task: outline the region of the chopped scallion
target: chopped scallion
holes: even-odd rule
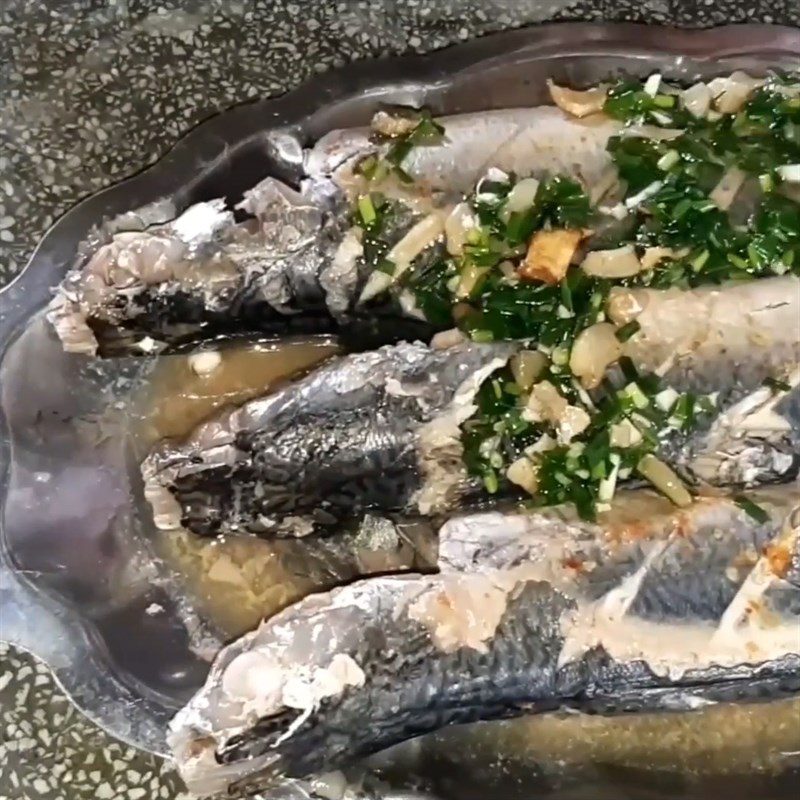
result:
[[[619,341],[626,342],[640,330],[641,326],[637,320],[632,320],[616,330],[616,335]]]
[[[668,171],[680,161],[680,154],[675,150],[668,150],[657,162],[657,167],[664,172]]]
[[[788,382],[768,376],[764,381],[764,385],[768,387],[777,393],[790,392],[792,387]]]
[[[366,228],[368,229],[373,226],[377,219],[377,213],[372,198],[369,194],[364,194],[358,200],[358,208],[361,220]]]
[[[710,252],[707,248],[694,258],[691,263],[692,267],[696,272],[700,270],[705,266],[708,261],[710,257]]]
[[[733,499],[736,504],[750,517],[760,524],[763,524],[769,521],[770,517],[767,511],[744,495],[736,495]]]
[[[494,470],[488,470],[484,475],[483,479],[485,488],[489,494],[493,494],[497,493],[499,486],[498,476]]]
[[[672,108],[676,105],[677,99],[675,95],[657,94],[653,99],[653,104],[658,107],[663,109]]]

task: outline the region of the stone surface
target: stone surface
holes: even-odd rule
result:
[[[497,30],[549,19],[626,20],[694,26],[753,21],[800,25],[800,4],[795,0],[510,0],[390,0],[384,3],[293,0],[183,0],[55,0],[51,3],[9,0],[0,3],[0,285],[20,270],[46,228],[76,202],[157,160],[184,132],[213,113],[247,99],[280,93],[314,74],[353,59],[432,49]],[[121,800],[173,800],[182,796],[178,779],[165,765],[112,741],[82,718],[66,701],[43,668],[27,655],[0,645],[0,800],[43,798]]]

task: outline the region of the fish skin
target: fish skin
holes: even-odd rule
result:
[[[636,319],[641,329],[625,344],[625,352],[641,370],[659,373],[676,390],[704,393],[722,391],[736,401],[759,386],[769,377],[783,377],[782,372],[800,363],[800,277],[788,275],[739,283],[703,286],[693,289],[633,289],[629,292],[635,303],[643,309]]]
[[[365,130],[331,132],[305,155],[307,176],[299,192],[271,177],[246,192],[240,207],[255,218],[239,225],[222,199],[196,204],[170,223],[119,234],[69,271],[48,308],[48,317],[67,351],[106,355],[147,352],[186,341],[234,332],[287,333],[342,332],[364,348],[406,339],[430,336],[436,328],[406,315],[394,302],[381,302],[362,309],[354,307],[366,275],[350,274],[334,262],[348,227],[348,200],[353,191],[353,160],[375,150]],[[446,188],[456,193],[470,189],[483,170],[494,165],[512,168],[520,175],[558,170],[592,182],[610,162],[604,144],[618,126],[610,123],[593,126],[568,118],[555,108],[543,107],[492,112],[446,118],[450,130],[443,145],[417,148],[408,158],[411,172],[425,177],[413,191],[430,205],[430,194]],[[535,126],[541,126],[542,140],[537,137]]]
[[[606,714],[636,711],[691,710],[709,702],[765,699],[800,692],[800,584],[796,583],[800,530],[797,485],[763,492],[757,498],[771,518],[759,525],[729,499],[704,498],[688,509],[676,510],[648,493],[634,493],[595,525],[574,520],[568,510],[522,515],[493,512],[453,520],[440,532],[440,575],[377,577],[300,601],[220,653],[204,688],[172,722],[170,739],[180,771],[192,790],[207,794],[235,788],[265,788],[287,777],[301,777],[342,764],[446,725],[569,708]],[[278,691],[301,673],[307,682],[344,653],[361,669],[360,676],[305,708]],[[471,597],[479,622],[490,614],[499,595],[505,604],[478,646],[448,642],[440,623],[469,618],[469,608],[451,601]],[[257,653],[270,667],[270,693],[240,670],[238,682],[222,683],[243,653]],[[425,608],[446,609],[438,619],[417,612],[425,597],[436,601]]]
[[[719,412],[689,436],[670,436],[661,449],[663,457],[694,485],[749,487],[794,479],[800,467],[800,278],[788,275],[747,282],[700,287],[693,289],[630,289],[632,301],[643,309],[637,318],[641,328],[625,345],[625,353],[640,371],[659,373],[665,384],[680,392],[715,393]],[[788,382],[790,389],[784,393],[763,386],[768,378]]]
[[[606,147],[609,138],[621,132],[623,124],[601,116],[585,120],[575,119],[554,106],[540,106],[529,108],[511,108],[437,118],[445,130],[445,147],[422,145],[414,148],[403,162],[403,168],[414,180],[414,186],[422,193],[444,193],[455,198],[474,189],[476,182],[492,167],[520,177],[569,174],[588,188],[595,185],[612,162]],[[370,129],[366,127],[334,131],[322,137],[306,157],[305,168],[312,180],[321,181],[327,179],[351,193],[362,184],[352,170],[361,155],[386,149],[375,144]]]
[[[472,400],[483,378],[505,364],[518,347],[512,343],[484,345],[465,343],[442,351],[407,343],[335,359],[303,379],[261,399],[254,400],[205,422],[184,445],[164,444],[144,461],[145,494],[154,508],[157,526],[167,529],[182,526],[201,534],[247,532],[263,535],[304,535],[369,510],[411,510],[420,504],[416,492],[436,479],[438,458],[448,468],[442,490],[450,496],[469,484],[463,469],[449,469],[460,453],[459,424],[475,410]],[[435,438],[441,424],[442,443]]]

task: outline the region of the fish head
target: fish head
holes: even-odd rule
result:
[[[344,730],[338,740],[329,723],[349,706],[348,698],[365,685],[371,655],[387,643],[375,625],[376,618],[388,622],[386,597],[402,597],[418,589],[414,577],[391,576],[372,584],[364,581],[354,590],[335,589],[330,593],[308,596],[299,605],[288,608],[224,650],[213,667],[205,687],[171,722],[169,740],[187,785],[202,795],[243,788],[252,783],[261,787],[280,783],[286,777],[302,777],[321,768],[329,748],[346,750],[350,740]]]

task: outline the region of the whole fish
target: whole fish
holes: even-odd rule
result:
[[[375,577],[299,601],[221,652],[203,688],[171,724],[170,741],[179,768],[190,789],[202,795],[259,788],[338,767],[402,741],[454,724],[570,709],[610,715],[630,712],[691,710],[719,701],[746,702],[800,692],[800,511],[796,484],[755,494],[765,516],[757,521],[732,500],[708,496],[679,511],[648,491],[627,494],[596,523],[581,522],[561,508],[527,514],[492,512],[452,519],[440,532],[439,574]]]
[[[506,363],[519,347],[511,343],[482,345],[464,342],[439,350],[412,343],[339,358],[278,392],[222,414],[201,425],[185,443],[164,442],[144,463],[145,490],[160,529],[183,527],[204,535],[245,531],[259,535],[303,535],[316,529],[333,526],[368,509],[431,514],[449,512],[466,499],[477,499],[480,485],[466,474],[459,426],[475,412],[474,398],[481,383]],[[638,290],[640,331],[625,347],[639,369],[658,372],[679,391],[718,392],[721,411],[711,426],[672,436],[663,446],[669,461],[694,483],[745,486],[788,479],[797,472],[800,460],[800,411],[796,376],[787,393],[761,387],[767,377],[784,377],[800,360],[800,281],[792,276],[691,292]],[[765,404],[776,407],[767,419]],[[680,327],[669,322],[680,317]]]
[[[687,289],[614,288],[608,306],[611,314],[620,309],[632,309],[640,329],[626,344],[626,353],[641,370],[658,373],[677,389],[705,393],[729,389],[741,398],[769,377],[785,376],[800,360],[800,277],[789,275],[780,277]]]
[[[485,345],[468,343],[441,350],[405,343],[333,360],[296,383],[201,425],[185,444],[165,443],[144,461],[145,494],[153,508],[156,525],[165,530],[184,526],[200,534],[247,532],[263,535],[304,535],[321,526],[331,526],[371,508],[386,510],[416,508],[426,513],[451,507],[469,484],[460,467],[460,424],[474,412],[474,397],[484,378],[505,364],[518,347],[512,343]]]
[[[152,352],[167,343],[234,332],[301,333],[349,330],[353,341],[383,343],[430,334],[432,327],[387,300],[357,308],[357,300],[370,268],[361,262],[362,247],[349,225],[349,205],[364,181],[353,170],[364,157],[389,147],[374,143],[367,128],[332,132],[305,154],[306,175],[298,190],[269,177],[246,193],[238,208],[252,217],[239,224],[223,199],[193,205],[172,222],[138,231],[120,232],[68,272],[47,312],[66,350],[85,353]],[[408,211],[401,215],[393,235],[398,242],[426,215],[442,215],[448,203],[473,187],[491,166],[512,171],[521,176],[560,172],[593,185],[610,165],[605,143],[621,126],[609,119],[588,124],[547,106],[446,117],[441,120],[446,132],[442,143],[414,148],[403,167],[417,182],[411,190],[390,180],[381,190],[399,199]]]

